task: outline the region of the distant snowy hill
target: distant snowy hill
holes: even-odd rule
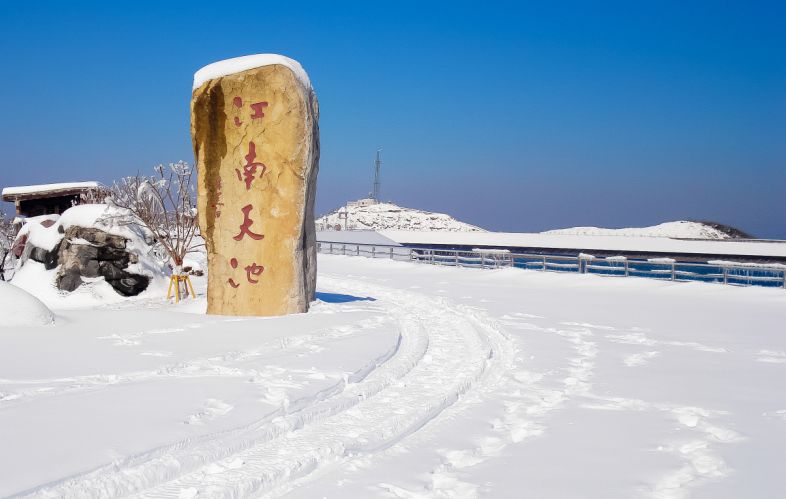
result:
[[[324,230],[340,226],[342,231],[345,226],[345,219],[340,217],[340,212],[346,212],[346,228],[353,230],[395,230],[418,231],[471,232],[485,231],[484,229],[459,221],[446,214],[425,211],[402,207],[391,203],[385,203],[367,204],[369,200],[362,200],[358,202],[352,202],[334,211],[316,219],[317,230]]]
[[[569,235],[612,236],[664,237],[694,239],[726,239],[746,237],[744,233],[731,227],[709,222],[673,221],[653,226],[640,228],[632,228],[612,229],[593,227],[577,227],[553,230],[542,232],[546,234]]]

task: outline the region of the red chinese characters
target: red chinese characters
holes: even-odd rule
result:
[[[245,182],[246,190],[250,190],[252,184],[255,179],[261,178],[267,168],[263,163],[255,161],[256,157],[256,148],[255,144],[252,140],[249,144],[249,152],[245,157],[246,163],[243,167],[243,172],[239,169],[235,169],[238,180]],[[258,176],[256,177],[258,169],[261,169]]]
[[[250,118],[254,120],[263,118],[265,116],[264,109],[270,104],[266,101],[262,101],[249,104],[251,111]],[[238,96],[233,98],[233,104],[238,110],[242,110],[244,106],[242,98]],[[244,123],[239,116],[235,116],[233,121],[236,126],[240,126]]]
[[[257,159],[256,145],[254,141],[248,141],[248,153],[244,156],[245,162],[242,166],[234,169],[238,180],[244,184],[246,191],[250,191],[255,181],[261,179],[267,170],[266,165]],[[244,120],[260,120],[265,117],[265,110],[269,107],[269,103],[265,101],[245,103],[239,95],[232,98],[232,107],[235,111],[232,121],[237,128],[244,124],[251,125]],[[241,208],[243,219],[237,234],[232,237],[236,241],[245,241],[247,235],[250,240],[259,241],[265,238],[263,234],[255,232],[251,227],[256,222],[250,217],[254,208],[252,204],[247,204]],[[251,263],[242,267],[245,272],[245,283],[252,285],[257,285],[266,267],[255,262]],[[227,284],[233,288],[239,288],[243,283],[243,279],[234,276],[227,279]],[[238,269],[241,265],[237,258],[231,258],[229,263],[232,269]],[[217,206],[217,217],[219,212]]]
[[[255,240],[260,240],[264,238],[264,235],[255,233],[250,230],[250,226],[255,222],[250,218],[249,214],[253,207],[250,203],[241,209],[244,216],[244,220],[239,228],[240,232],[232,238],[239,242],[246,235]]]
[[[254,261],[253,263],[244,267],[244,269],[246,272],[246,280],[251,284],[256,284],[260,281],[257,279],[252,278],[254,277],[259,277],[264,271],[264,266],[256,264]],[[227,282],[234,288],[240,287],[240,284],[236,282],[233,278],[229,278]],[[237,259],[233,257],[230,261],[230,265],[233,269],[237,268],[239,264]]]

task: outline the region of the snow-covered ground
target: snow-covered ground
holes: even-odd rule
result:
[[[43,300],[56,313],[54,326],[0,328],[0,496],[79,497],[134,495],[141,497],[369,497],[414,498],[522,497],[585,498],[778,497],[784,494],[786,429],[786,292],[780,289],[748,288],[528,271],[442,268],[385,260],[319,255],[318,301],[308,314],[276,318],[236,318],[204,315],[204,296],[175,306],[149,296],[98,307],[61,308],[55,295]]]
[[[457,220],[447,214],[424,211],[400,206],[390,203],[378,203],[367,205],[357,205],[352,203],[316,219],[317,230],[332,230],[337,226],[353,230],[395,230],[418,231],[459,232],[471,232],[484,231],[480,228]],[[346,213],[346,221],[343,217],[340,213]]]
[[[626,236],[649,237],[663,237],[697,239],[727,239],[731,237],[728,233],[704,223],[688,221],[673,221],[647,227],[612,229],[593,227],[576,227],[546,231],[542,234],[578,235],[601,236]]]

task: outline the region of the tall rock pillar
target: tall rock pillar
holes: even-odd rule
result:
[[[264,54],[221,61],[204,67],[195,74],[191,106],[191,131],[195,157],[199,169],[198,188],[198,217],[208,256],[208,314],[267,316],[306,312],[315,295],[316,273],[316,249],[314,210],[319,154],[318,103],[307,75],[297,62],[282,56]]]

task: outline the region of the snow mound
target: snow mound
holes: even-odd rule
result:
[[[86,274],[80,277],[83,284],[76,290],[65,293],[56,285],[63,269],[62,252],[58,251],[51,255],[42,256],[35,248],[41,249],[48,253],[54,252],[66,237],[73,244],[91,246],[95,244],[68,233],[70,228],[96,229],[108,234],[124,238],[126,242],[123,251],[130,255],[122,270],[128,274],[146,276],[149,280],[147,289],[141,293],[160,293],[168,283],[168,270],[154,252],[154,240],[151,233],[133,222],[133,217],[128,210],[105,204],[85,204],[72,207],[60,214],[26,218],[14,242],[14,249],[19,253],[12,281],[15,286],[33,294],[47,304],[60,308],[67,302],[78,305],[110,303],[122,301],[123,297],[106,281],[104,276],[90,277]],[[45,268],[44,262],[55,267]]]
[[[0,281],[0,328],[7,327],[40,326],[54,323],[54,315],[40,300],[31,294],[24,290],[4,281]]]
[[[662,237],[692,239],[709,239],[716,240],[733,238],[729,233],[704,223],[687,221],[672,221],[653,226],[640,228],[629,228],[613,229],[593,227],[576,227],[546,231],[542,234],[569,235],[608,236]]]
[[[294,60],[284,56],[276,54],[257,54],[228,59],[215,62],[203,67],[194,74],[193,91],[201,86],[207,81],[247,70],[270,65],[281,65],[290,69],[306,89],[312,89],[310,80],[307,74],[300,64]]]
[[[134,242],[140,240],[149,240],[152,236],[135,224],[131,223],[133,217],[128,210],[105,204],[83,204],[67,209],[60,217],[57,224],[57,230],[61,233],[73,226],[96,228],[113,235],[121,236]]]
[[[359,205],[355,203],[349,203],[345,206],[340,208],[317,219],[316,223],[318,230],[331,230],[340,225],[342,231],[345,226],[345,221],[341,213],[346,212],[346,228],[353,230],[395,230],[418,231],[467,232],[486,232],[482,228],[459,221],[446,214],[425,211],[403,207],[390,203],[379,203],[364,205]]]

